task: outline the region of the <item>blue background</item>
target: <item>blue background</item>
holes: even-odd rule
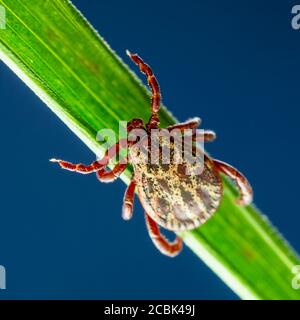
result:
[[[208,151],[216,157],[233,164],[246,174],[255,189],[255,202],[269,217],[296,249],[300,252],[299,234],[300,218],[297,201],[299,197],[299,116],[300,32],[291,28],[291,7],[297,3],[285,1],[156,1],[90,1],[73,1],[122,58],[130,64],[125,54],[125,47],[138,52],[155,70],[163,91],[164,102],[181,121],[199,115],[203,120],[203,127],[217,131],[218,140],[208,146]],[[0,63],[1,124],[1,144],[0,263],[7,269],[7,291],[0,291],[0,299],[17,298],[157,298],[237,299],[235,295],[187,248],[175,259],[165,258],[154,248],[146,232],[142,210],[137,200],[133,221],[126,223],[121,219],[121,205],[125,185],[120,181],[113,184],[100,184],[94,176],[84,177],[74,174],[63,174],[47,161],[52,155],[89,163],[94,156],[7,67]]]

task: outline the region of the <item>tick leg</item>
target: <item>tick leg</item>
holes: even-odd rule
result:
[[[58,162],[61,167],[62,168],[71,171],[77,172],[83,174],[87,174],[91,173],[96,172],[102,168],[103,166],[99,161],[95,161],[89,165],[79,164],[73,164],[73,163],[62,160],[54,159],[50,159],[51,162]]]
[[[125,192],[123,201],[122,216],[124,220],[130,220],[132,217],[133,213],[134,195],[136,184],[136,183],[134,179],[132,179]]]
[[[50,159],[51,162],[58,162],[61,167],[62,168],[71,171],[77,172],[83,174],[87,174],[91,173],[96,172],[103,169],[107,166],[108,162],[115,157],[115,155],[119,153],[120,148],[124,148],[127,144],[127,139],[121,139],[114,145],[107,150],[106,153],[102,159],[94,161],[94,162],[88,165],[81,164],[73,164],[73,163],[62,160],[54,159]]]
[[[170,257],[174,257],[179,254],[182,248],[182,241],[177,235],[175,241],[171,242],[162,235],[160,231],[159,227],[155,221],[146,213],[145,214],[146,224],[150,237],[154,244],[161,253]]]
[[[96,175],[99,180],[99,181],[107,183],[112,182],[118,178],[126,168],[127,164],[121,163],[123,164],[119,163],[111,170],[108,170],[104,168],[102,168],[96,172]]]
[[[201,132],[193,135],[193,139],[194,141],[207,142],[211,142],[215,140],[216,139],[216,135],[214,131],[208,130],[204,130],[206,131],[201,131]]]
[[[180,123],[170,126],[169,126],[166,128],[170,131],[174,129],[184,130],[185,129],[193,129],[199,127],[201,123],[201,119],[197,117],[193,118],[184,122]]]
[[[152,114],[148,123],[146,127],[150,129],[159,127],[159,121],[158,112],[160,107],[161,95],[159,85],[157,80],[153,73],[153,72],[148,64],[144,63],[144,62],[137,54],[133,54],[131,53],[127,50],[126,52],[128,56],[132,59],[133,62],[139,66],[141,72],[145,74],[147,77],[148,86],[151,88],[152,94],[151,102]]]
[[[237,185],[239,189],[240,195],[239,199],[237,201],[238,204],[243,205],[247,205],[251,203],[253,198],[253,191],[251,186],[246,177],[242,175],[239,171],[228,164],[214,159],[214,163],[217,168],[218,169],[223,173],[236,182]]]
[[[167,126],[167,130],[172,131],[173,129],[182,130],[180,131],[188,130],[192,129],[193,141],[210,142],[216,140],[216,135],[214,131],[208,130],[197,132],[197,128],[201,123],[201,119],[196,117],[185,122],[176,124],[168,127]]]

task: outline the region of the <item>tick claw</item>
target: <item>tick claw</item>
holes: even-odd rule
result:
[[[251,201],[252,203],[252,198],[246,199],[242,198],[242,199],[240,198],[236,200],[236,203],[241,206],[246,206],[250,205]]]
[[[236,198],[235,203],[240,206],[245,206],[245,205],[244,201],[240,199],[237,199]]]
[[[48,160],[51,162],[60,162],[60,160],[53,158]]]
[[[132,54],[131,53],[127,48],[126,51],[126,53],[130,58]]]

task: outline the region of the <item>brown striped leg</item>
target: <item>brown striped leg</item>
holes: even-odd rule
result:
[[[217,168],[223,173],[233,180],[234,180],[237,185],[239,189],[240,195],[239,199],[237,201],[238,204],[243,205],[247,205],[251,203],[253,198],[253,191],[251,186],[246,177],[242,175],[239,171],[228,164],[218,160],[213,159],[214,163]]]
[[[170,242],[166,237],[161,234],[159,227],[155,221],[146,213],[145,214],[146,224],[150,237],[154,244],[161,253],[170,257],[174,257],[179,254],[182,248],[182,241],[177,235],[173,242]]]
[[[127,139],[120,139],[116,144],[109,148],[103,158],[99,160],[95,161],[89,165],[79,164],[73,164],[73,163],[62,160],[54,159],[50,159],[51,162],[58,162],[61,167],[62,168],[71,171],[77,172],[83,174],[87,174],[91,173],[96,172],[105,168],[109,161],[115,157],[115,155],[119,153],[120,148],[124,148],[127,144]]]
[[[166,128],[170,131],[174,129],[184,130],[185,129],[194,129],[200,126],[201,122],[201,119],[197,117],[193,118],[184,122],[180,123],[170,126],[169,126]]]
[[[209,130],[205,130],[205,131],[200,132],[200,134],[194,134],[193,137],[193,141],[206,142],[211,142],[215,140],[216,139],[216,135],[214,131]]]
[[[197,131],[196,131],[201,122],[201,119],[196,117],[185,122],[176,124],[172,126],[167,127],[168,130],[171,131],[174,129],[178,129],[183,131],[186,130],[192,129],[193,139],[193,141],[210,142],[215,140],[216,138],[216,133],[210,130],[203,130],[198,133]]]
[[[159,121],[158,112],[160,107],[161,95],[159,85],[157,80],[153,73],[153,72],[148,64],[144,63],[144,62],[137,54],[133,54],[126,50],[127,55],[139,66],[141,72],[145,74],[147,77],[148,84],[151,89],[152,92],[151,105],[152,110],[152,114],[148,123],[147,126],[148,129],[157,128],[159,125]]]
[[[132,179],[127,188],[124,195],[122,211],[122,216],[124,220],[130,220],[132,217],[133,213],[134,195],[136,183],[134,179]]]
[[[99,161],[95,161],[89,165],[79,164],[73,164],[73,163],[62,160],[56,159],[50,159],[51,162],[57,162],[60,166],[62,168],[71,171],[77,172],[83,174],[87,174],[95,172],[103,167],[103,164],[99,164],[101,163]]]
[[[96,175],[99,180],[99,181],[107,183],[112,182],[118,178],[126,168],[127,164],[121,163],[123,164],[119,163],[115,165],[115,166],[112,170],[108,170],[104,168],[102,168],[96,172]]]

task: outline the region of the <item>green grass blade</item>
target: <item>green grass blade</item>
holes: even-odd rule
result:
[[[118,120],[129,120],[134,117],[140,117],[146,120],[150,115],[148,91],[113,52],[68,0],[0,0],[0,4],[6,9],[6,29],[0,29],[0,57],[47,105],[95,154],[101,154],[101,148],[96,139],[97,132],[102,128],[110,128],[118,132]],[[243,208],[235,204],[236,191],[228,181],[224,180],[225,195],[218,213],[203,226],[195,230],[181,234],[186,244],[230,287],[243,299],[300,299],[300,291],[292,289],[291,282],[294,276],[291,271],[293,266],[300,263],[298,256],[286,243],[265,217],[253,206]],[[176,119],[163,107],[160,113],[163,126],[174,123]],[[129,169],[123,178],[127,182],[130,175]]]

